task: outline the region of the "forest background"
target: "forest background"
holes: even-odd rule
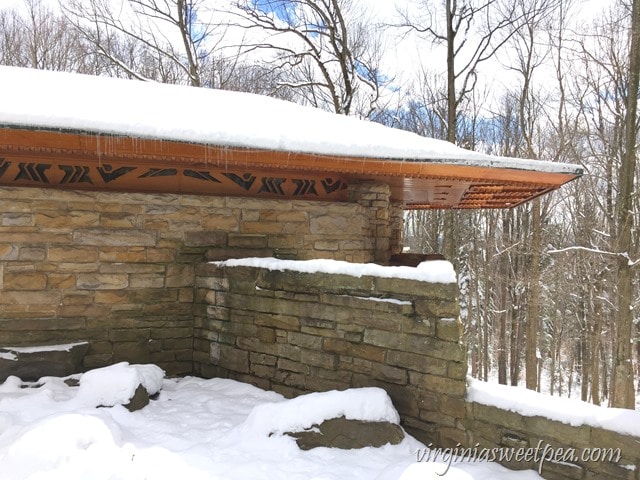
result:
[[[0,64],[258,93],[363,118],[486,153],[578,164],[585,169],[584,177],[541,199],[507,210],[411,211],[406,214],[405,243],[413,252],[443,252],[454,264],[459,277],[463,323],[469,347],[471,376],[579,399],[597,404],[635,409],[640,387],[640,300],[637,295],[640,234],[636,159],[640,13],[631,0],[607,1],[555,0],[66,0],[0,0]]]

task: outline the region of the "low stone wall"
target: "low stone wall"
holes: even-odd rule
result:
[[[278,256],[284,258],[328,258],[365,262],[388,257],[393,229],[399,227],[396,216],[392,227],[388,185],[363,184],[350,187],[350,203],[337,203],[177,195],[64,191],[52,189],[0,187],[0,347],[47,345],[87,341],[91,343],[83,367],[94,368],[121,361],[158,364],[172,375],[192,373],[194,287],[196,266],[209,260],[242,256]],[[372,235],[377,233],[386,235],[380,244]],[[379,223],[374,232],[369,225],[373,218]]]
[[[196,316],[194,352],[195,374],[207,377],[219,376],[228,377],[280,392],[289,397],[305,392],[378,385],[388,392],[401,416],[403,426],[420,440],[440,445],[453,445],[466,439],[462,421],[465,415],[466,349],[461,343],[461,325],[458,319],[457,285],[392,278],[271,270],[247,266],[227,266],[217,263],[200,266],[197,273]]]
[[[640,480],[640,438],[623,435],[612,431],[586,425],[574,426],[539,416],[525,416],[498,408],[469,401],[467,405],[467,418],[464,422],[470,437],[465,446],[492,449],[513,455],[510,461],[500,462],[511,469],[533,469],[541,472],[543,478],[551,480]],[[530,454],[526,458],[522,454]],[[517,456],[519,450],[521,455]]]

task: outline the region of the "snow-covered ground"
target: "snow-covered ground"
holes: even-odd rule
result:
[[[157,366],[116,365],[73,376],[81,385],[69,387],[62,378],[47,377],[32,385],[12,376],[0,385],[0,479],[5,480],[84,480],[203,479],[255,480],[300,479],[425,480],[439,478],[454,480],[531,480],[542,478],[532,471],[513,472],[491,463],[468,463],[451,466],[444,477],[437,475],[447,471],[446,463],[416,462],[416,452],[426,447],[408,435],[400,445],[348,450],[320,448],[302,452],[284,431],[309,427],[323,419],[339,417],[397,422],[397,415],[384,391],[374,388],[312,394],[288,400],[278,394],[231,380],[193,378],[167,379]],[[141,410],[132,413],[120,405],[140,381],[152,392],[161,387],[158,398]]]

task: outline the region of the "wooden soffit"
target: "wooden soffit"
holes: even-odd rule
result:
[[[0,127],[0,185],[105,191],[198,194],[224,196],[335,201],[348,201],[347,187],[350,183],[366,181],[382,181],[390,184],[393,201],[401,203],[408,209],[457,208],[463,209],[512,207],[555,189],[581,175],[579,168],[574,173],[562,173],[466,165],[449,161],[418,161],[348,157],[206,145],[163,140],[134,138],[124,136]]]

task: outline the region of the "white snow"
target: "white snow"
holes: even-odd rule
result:
[[[133,370],[156,383],[159,367],[120,364],[72,376],[80,381],[80,387],[70,387],[59,377],[45,377],[34,383],[24,383],[12,376],[0,386],[0,480],[140,480],[144,479],[235,480],[406,480],[438,478],[437,473],[449,469],[445,478],[452,480],[541,480],[534,471],[514,472],[492,463],[476,464],[416,463],[416,451],[426,447],[408,435],[399,445],[349,450],[322,448],[305,451],[299,450],[293,438],[279,433],[295,427],[308,427],[325,418],[341,415],[361,419],[384,419],[397,422],[397,415],[384,391],[376,388],[355,389],[311,394],[288,400],[276,393],[231,380],[194,378],[164,379],[158,398],[141,410],[132,413],[120,405],[108,408],[97,408],[81,399],[81,390],[91,387],[104,392],[104,384],[125,385],[130,383]]]
[[[576,165],[498,157],[465,150],[448,143],[351,117],[333,114],[316,109],[259,95],[193,87],[0,66],[0,90],[13,93],[4,97],[0,105],[0,125],[31,128],[35,127],[200,143],[217,146],[275,150],[315,154],[398,160],[439,162],[574,174],[580,169]],[[364,162],[361,170],[367,171]]]
[[[456,283],[456,275],[451,263],[444,260],[439,260],[424,262],[415,267],[399,266],[383,266],[371,263],[364,264],[326,259],[302,260],[283,260],[270,257],[266,258],[250,257],[251,258],[233,259],[211,263],[221,266],[247,266],[282,271],[287,270],[308,273],[344,274],[355,277],[370,276],[407,279],[436,283]]]
[[[383,303],[388,303],[400,305],[412,305],[412,302],[408,301],[390,298],[367,297],[361,297],[357,296],[353,298],[355,298]]]
[[[542,394],[522,387],[516,387],[484,382],[469,377],[468,381],[467,400],[485,405],[493,406],[525,416],[542,416],[556,421],[574,426],[586,425],[606,429],[625,435],[640,437],[640,411],[599,406],[573,399]]]
[[[2,347],[2,349],[17,353],[34,353],[52,351],[70,351],[74,347],[80,345],[86,344],[86,342],[77,342],[75,343],[62,344],[52,345],[36,346],[28,347]]]
[[[382,388],[369,387],[344,391],[333,391],[312,393],[288,400],[262,404],[255,407],[250,413],[242,427],[264,435],[305,430],[327,419],[343,417],[349,420],[384,421],[399,424],[399,416],[386,392]]]
[[[132,398],[137,388],[141,384],[151,396],[160,391],[164,377],[164,371],[155,365],[129,365],[126,361],[106,367],[89,371],[81,377],[78,392],[78,399],[88,405],[97,406],[112,406],[120,404],[127,404]]]

